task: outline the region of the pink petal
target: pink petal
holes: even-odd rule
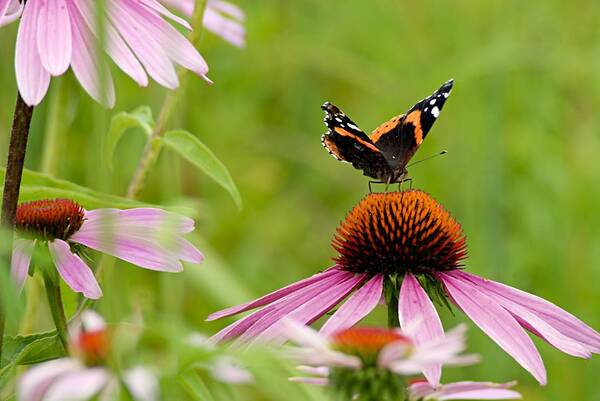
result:
[[[124,372],[123,379],[132,395],[135,401],[154,401],[158,400],[158,395],[160,391],[159,384],[156,376],[146,368],[138,366]]]
[[[41,62],[44,67],[50,74],[55,76],[63,74],[68,68],[71,61],[72,44],[71,37],[71,29],[68,8],[65,0],[46,0],[37,2],[39,10],[37,37],[37,44]]]
[[[345,279],[346,273],[336,269],[330,269],[323,273],[318,274],[272,293],[247,304],[228,309],[231,312],[218,317],[227,316],[268,304],[265,308],[251,314],[220,331],[211,338],[212,341],[222,341],[239,336],[255,324],[258,320],[302,296],[308,292],[312,294],[315,288],[319,291],[326,287],[330,286]],[[225,310],[217,313],[223,313],[228,310]],[[242,310],[237,311],[240,307]]]
[[[488,294],[492,293],[499,297],[524,307],[532,313],[536,315],[562,334],[573,339],[586,346],[588,350],[594,353],[600,353],[600,334],[592,328],[571,314],[548,301],[542,298],[515,288],[462,271],[460,277],[464,277],[472,282],[480,288],[484,289]]]
[[[214,33],[233,45],[242,48],[245,46],[245,36],[246,34],[244,26],[240,22],[228,19],[219,13],[212,9],[207,7],[203,19],[203,24],[206,29]]]
[[[104,65],[105,77],[104,82],[101,82],[100,76],[99,65],[100,61],[96,55],[96,44],[93,40],[93,34],[87,27],[83,18],[76,7],[69,1],[69,9],[71,17],[73,41],[72,62],[73,72],[82,86],[91,97],[98,102],[110,108],[114,107],[115,101],[115,96],[113,83],[108,66]]]
[[[37,42],[38,10],[38,2],[41,0],[31,0],[26,3],[19,25],[16,44],[15,57],[15,65],[17,82],[20,93],[25,103],[31,106],[39,104],[45,95],[48,89],[50,80],[50,75],[42,66],[38,52]]]
[[[146,28],[147,22],[144,15],[140,15],[140,9],[144,10],[141,5],[130,5],[129,0],[114,0],[108,10],[109,14],[117,29],[152,78],[161,85],[172,90],[179,85],[179,80],[172,62],[168,56],[165,49],[157,45],[161,40],[153,35]],[[152,42],[147,39],[152,37]]]
[[[212,9],[217,10],[231,17],[240,21],[244,21],[246,17],[244,12],[241,8],[234,4],[226,1],[218,0],[209,0],[207,6],[207,7]]]
[[[165,229],[170,229],[179,234],[187,233],[193,231],[194,227],[194,220],[178,214],[169,212],[156,208],[135,208],[126,210],[112,209],[98,209],[85,212],[85,221],[81,229],[82,230],[106,229],[106,233],[127,229],[131,227],[140,227],[142,232],[155,231],[159,231]]]
[[[69,244],[63,240],[57,239],[48,243],[52,258],[60,275],[70,288],[76,292],[81,292],[86,298],[93,299],[97,299],[102,296],[102,292],[90,268],[76,255],[71,252]]]
[[[299,382],[299,383],[315,385],[322,386],[328,386],[329,384],[329,379],[325,378],[311,377],[291,377],[290,376],[289,381],[294,382]]]
[[[367,275],[362,274],[358,275],[352,275],[341,283],[314,294],[312,298],[285,315],[290,319],[299,323],[309,325],[317,320],[339,303],[351,292],[365,281]],[[259,341],[285,342],[284,328],[281,322],[281,314],[274,324],[270,324],[267,328],[256,330],[260,332]],[[249,331],[245,332],[243,337],[250,338]],[[263,322],[258,322],[255,326],[260,327]]]
[[[11,262],[11,275],[20,291],[23,288],[24,282],[27,276],[29,269],[32,253],[35,245],[34,241],[17,238],[14,241]]]
[[[179,259],[187,262],[199,264],[204,261],[204,256],[193,244],[188,241],[184,239],[179,239],[179,243],[176,245],[177,251],[175,253]]]
[[[349,273],[345,272],[345,274],[331,277],[318,283],[310,287],[305,288],[290,295],[271,306],[272,311],[264,316],[244,332],[240,339],[242,341],[253,339],[281,321],[285,316],[302,324],[306,323],[307,319],[302,316],[298,316],[298,311],[308,307],[309,314],[318,313],[327,306],[322,306],[322,303],[331,304],[331,298],[339,295],[343,293],[347,294],[350,290],[347,290],[353,275]],[[283,326],[277,328],[278,333],[283,330]]]
[[[523,330],[515,319],[492,299],[480,291],[469,281],[458,279],[448,273],[439,273],[438,277],[444,284],[448,293],[454,302],[492,339],[506,352],[510,355],[522,366],[527,370],[542,384],[546,384],[546,372],[540,356],[532,341]]]
[[[155,0],[140,0],[138,1],[149,9],[162,15],[178,23],[187,29],[192,31],[192,28],[188,22],[184,19],[179,17],[171,12]]]
[[[66,373],[80,370],[82,367],[77,360],[69,358],[61,358],[42,363],[29,369],[19,378],[18,384],[18,388],[19,401],[40,401],[50,386],[57,378]]]
[[[337,331],[346,329],[353,326],[367,315],[376,307],[383,292],[383,275],[376,275],[360,288],[332,315],[321,328],[320,333],[326,337]]]
[[[107,19],[104,22],[104,27],[106,31],[106,51],[114,61],[120,69],[132,78],[141,86],[148,86],[148,77],[142,66],[118,32],[111,21]],[[79,1],[69,3],[76,8],[85,21],[87,26],[94,34],[96,41],[98,36],[96,27],[97,21],[95,13],[95,9],[96,5],[90,0],[77,0]]]
[[[20,17],[23,10],[23,3],[18,0],[0,0],[0,27],[11,23],[16,20]]]
[[[97,394],[107,384],[111,377],[107,369],[103,367],[92,367],[78,372],[74,372],[66,374],[57,379],[51,386],[42,401],[85,401],[89,400]]]
[[[436,393],[435,399],[440,401],[451,400],[465,400],[469,399],[478,400],[521,399],[521,394],[508,388],[514,386],[514,382],[503,384],[499,384],[488,382],[457,382],[444,385]]]
[[[183,270],[183,267],[176,256],[153,242],[142,238],[117,235],[108,238],[104,238],[100,235],[94,232],[84,232],[80,231],[68,238],[70,241],[82,244],[88,247],[124,260],[140,267],[152,270],[171,272],[179,272]]]
[[[320,281],[330,276],[343,274],[343,271],[333,268],[314,275],[306,279],[297,282],[268,294],[250,302],[232,307],[213,313],[207,317],[206,321],[211,321],[244,312],[276,301],[298,290]]]
[[[398,308],[399,307],[400,326],[404,328],[419,324],[418,329],[418,335],[413,339],[417,346],[435,339],[445,337],[443,327],[438,314],[432,302],[417,280],[411,273],[407,273],[404,277],[400,291]],[[442,364],[435,364],[423,370],[423,374],[432,385],[438,385],[441,377]]]

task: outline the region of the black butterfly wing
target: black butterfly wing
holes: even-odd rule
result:
[[[452,89],[454,81],[450,80],[445,83],[430,96],[416,103],[409,111],[402,115],[393,118],[378,127],[372,132],[370,139],[376,146],[384,154],[387,161],[394,170],[403,170],[415,153],[427,135],[434,123],[437,119]]]
[[[321,107],[326,113],[324,121],[328,129],[321,139],[323,145],[333,157],[339,160],[350,163],[357,169],[363,170],[364,175],[375,178],[380,179],[389,175],[392,171],[381,151],[377,147],[365,133],[348,117],[337,107],[328,102]]]

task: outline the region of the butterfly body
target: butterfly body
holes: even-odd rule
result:
[[[396,116],[377,127],[368,137],[345,113],[327,101],[322,107],[326,114],[324,121],[328,130],[322,137],[322,144],[336,159],[350,163],[356,168],[363,171],[364,175],[379,180],[384,183],[389,184],[404,181],[408,176],[407,165],[421,144],[437,118],[453,86],[453,80],[449,80],[430,96],[418,102],[408,111],[402,115]]]

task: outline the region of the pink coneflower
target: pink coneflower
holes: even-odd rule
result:
[[[412,190],[400,192],[369,194],[356,205],[338,228],[333,244],[339,255],[336,259],[336,265],[320,273],[248,303],[209,315],[209,321],[260,307],[264,307],[217,333],[215,339],[224,340],[240,336],[243,340],[255,337],[272,338],[280,333],[279,322],[285,315],[307,325],[317,320],[348,296],[348,300],[328,319],[321,329],[325,334],[352,326],[374,309],[382,296],[384,286],[399,299],[398,305],[399,323],[404,327],[422,319],[421,332],[416,341],[427,341],[444,336],[441,321],[428,295],[449,299],[462,310],[488,335],[541,383],[546,383],[546,372],[539,353],[524,328],[564,352],[577,357],[589,358],[592,353],[600,353],[600,334],[572,315],[546,300],[511,287],[464,272],[460,264],[466,256],[466,242],[461,227],[444,208],[423,191]],[[425,375],[431,384],[439,385],[440,365],[424,370]]]
[[[113,82],[108,68],[101,68],[96,52],[98,37],[96,1],[88,0],[28,0],[23,8],[16,41],[15,64],[17,83],[21,96],[28,105],[38,105],[47,92],[51,76],[62,75],[70,67],[85,90],[96,100],[112,107],[115,101]],[[148,75],[161,85],[170,89],[177,88],[179,81],[175,67],[176,63],[196,73],[207,80],[208,65],[192,45],[168,20],[174,21],[187,29],[192,29],[185,20],[171,13],[157,0],[107,0],[104,24],[106,31],[105,50],[121,70],[142,86],[148,86]],[[3,5],[12,13],[9,19],[14,19],[20,6],[17,0],[0,0],[0,19]],[[100,76],[101,70],[105,72],[104,80]]]
[[[371,401],[400,400],[405,393],[409,376],[417,374],[431,364],[459,365],[473,363],[478,359],[473,356],[461,356],[457,355],[465,348],[464,333],[465,329],[462,325],[447,333],[445,337],[417,344],[415,340],[420,334],[415,327],[412,333],[394,329],[358,327],[341,330],[328,335],[324,335],[296,322],[284,320],[284,334],[300,347],[292,347],[287,353],[297,362],[303,364],[297,369],[312,376],[306,377],[292,377],[292,381],[328,386],[341,395],[340,399]],[[422,384],[418,389],[423,396],[438,392],[446,386],[429,386],[426,390]],[[513,398],[519,398],[518,393],[513,393]],[[475,383],[482,386],[490,383]],[[417,394],[412,389],[409,393]]]
[[[71,351],[74,356],[57,359],[42,363],[30,369],[19,379],[17,391],[17,401],[44,401],[83,400],[96,399],[109,400],[120,399],[119,394],[123,385],[134,401],[157,401],[159,386],[157,378],[149,369],[139,366],[118,373],[108,367],[108,361],[110,353],[110,333],[103,319],[96,313],[90,310],[83,312],[80,323],[70,330]]]
[[[84,246],[114,256],[141,267],[152,270],[171,272],[183,271],[181,260],[199,264],[203,259],[203,255],[189,242],[183,238],[184,234],[192,231],[194,227],[193,220],[180,215],[153,208],[138,208],[126,210],[108,209],[85,210],[74,201],[65,199],[31,201],[18,206],[16,218],[16,228],[19,238],[15,239],[11,270],[16,283],[21,287],[26,277],[35,245],[43,243],[47,245],[58,272],[63,279],[74,291],[83,293],[86,298],[97,299],[103,295],[92,271],[77,254],[77,247]]]
[[[203,17],[203,26],[209,31],[219,36],[226,41],[235,46],[240,48],[245,47],[246,41],[246,33],[244,25],[245,18],[245,14],[241,8],[234,4],[223,0],[208,0]],[[163,3],[170,5],[184,14],[189,17],[192,16],[196,2],[196,0],[163,0]]]

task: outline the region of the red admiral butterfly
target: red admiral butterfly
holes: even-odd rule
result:
[[[406,166],[421,144],[442,110],[444,104],[450,93],[453,86],[453,80],[449,80],[430,96],[420,101],[404,114],[394,117],[378,127],[368,136],[348,117],[339,108],[328,102],[320,107],[327,113],[324,121],[329,131],[322,136],[322,144],[336,159],[351,163],[354,167],[363,171],[364,175],[377,179],[386,184],[401,182],[407,179],[407,171]]]

